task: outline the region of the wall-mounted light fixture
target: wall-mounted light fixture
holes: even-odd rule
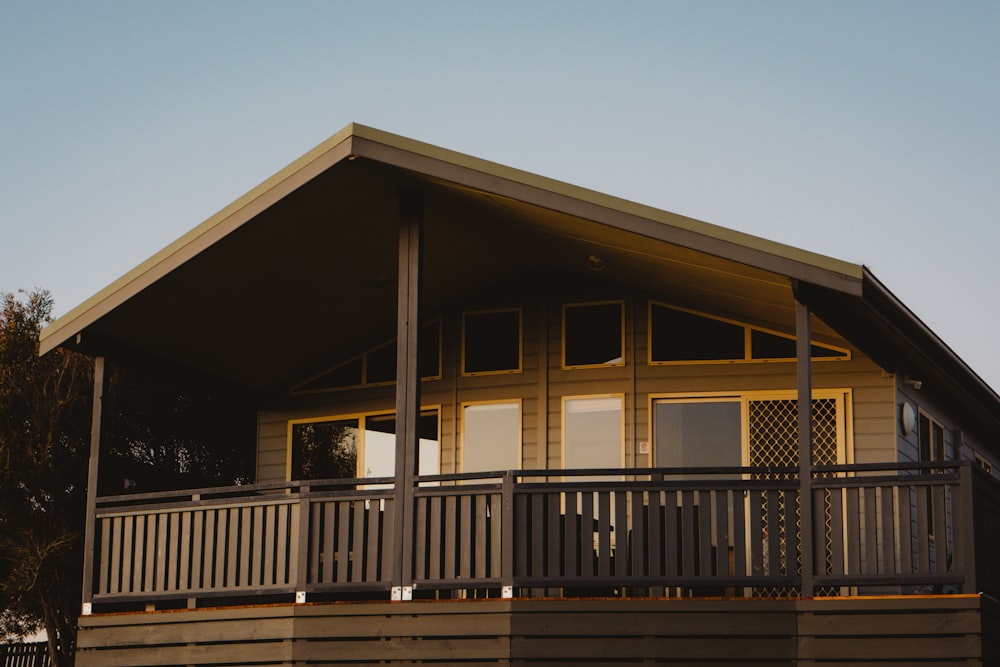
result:
[[[606,263],[604,259],[596,255],[590,255],[587,259],[587,265],[588,269],[595,272],[600,272],[606,269]]]
[[[908,402],[904,402],[901,406],[900,418],[903,435],[908,435],[914,432],[917,423],[916,416],[916,411],[913,405]]]

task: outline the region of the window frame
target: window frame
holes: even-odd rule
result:
[[[647,401],[649,455],[650,467],[658,467],[655,425],[655,402],[665,400],[681,402],[704,402],[739,401],[741,412],[740,436],[741,446],[741,464],[744,468],[749,465],[749,424],[747,417],[750,401],[785,400],[797,399],[797,390],[760,390],[705,392],[679,392],[649,393]],[[852,388],[813,388],[811,399],[833,399],[837,401],[838,415],[837,446],[837,460],[846,465],[854,464],[853,392]]]
[[[795,335],[700,311],[671,304],[650,298],[647,307],[646,345],[647,351],[647,364],[652,366],[699,365],[749,364],[754,363],[796,363],[796,357],[753,357],[752,337],[753,331],[774,336],[795,342]],[[653,355],[653,309],[656,306],[723,323],[743,329],[743,357],[726,359],[682,360],[654,360]],[[811,362],[843,362],[852,360],[852,354],[849,349],[811,339],[809,347],[817,347],[839,353],[843,356],[810,356]]]
[[[928,412],[918,407],[917,428],[917,461],[920,463],[951,460],[947,457],[947,430],[942,423],[937,420]],[[923,452],[923,440],[921,430],[922,420],[926,420],[928,424],[928,435],[930,439],[928,443],[928,455],[925,459]],[[941,436],[940,445],[940,452],[935,451],[935,428],[939,431]],[[941,456],[936,456],[937,452]]]
[[[567,437],[567,402],[574,400],[596,400],[614,398],[619,399],[621,404],[620,427],[620,435],[621,435],[619,452],[620,456],[619,468],[626,469],[627,454],[626,405],[626,394],[622,392],[614,393],[567,395],[561,397],[560,446],[560,464],[563,469],[567,469],[566,463]],[[571,478],[570,480],[582,478]]]
[[[618,368],[626,366],[626,304],[624,299],[613,299],[608,300],[562,303],[561,338],[561,369],[568,370],[603,368]],[[567,336],[567,310],[571,308],[584,308],[590,306],[606,306],[615,304],[620,306],[620,320],[619,324],[620,338],[620,353],[617,358],[621,361],[617,363],[567,364],[566,358]]]
[[[316,423],[351,420],[358,419],[358,449],[355,468],[355,479],[366,479],[358,474],[365,469],[366,443],[366,431],[365,423],[368,418],[393,416],[397,413],[394,409],[341,413],[335,414],[291,419],[287,420],[286,441],[285,482],[299,481],[292,479],[293,447],[294,427],[299,424]],[[424,474],[441,474],[442,435],[441,431],[442,417],[442,407],[439,403],[420,407],[420,416],[434,411],[437,416],[438,448],[438,455],[437,472]]]
[[[291,394],[299,396],[341,391],[346,390],[373,387],[391,386],[396,383],[396,379],[377,382],[368,382],[368,359],[370,355],[388,346],[396,346],[395,337],[367,349],[298,383],[289,390]],[[357,384],[307,389],[302,388],[336,370],[358,361],[361,360],[361,382]],[[437,364],[436,375],[421,376],[421,381],[431,381],[443,379],[443,327],[442,318],[437,317],[429,320],[421,325],[421,329],[437,324],[437,340],[436,344]]]
[[[523,372],[524,347],[524,313],[522,307],[501,308],[466,310],[461,313],[460,348],[460,369],[462,377],[476,377],[483,376],[517,374]],[[476,371],[466,371],[467,327],[467,318],[471,315],[487,315],[500,313],[517,313],[518,327],[517,338],[518,351],[516,368]]]
[[[499,399],[464,401],[460,403],[457,418],[459,424],[455,462],[454,466],[457,473],[472,472],[484,472],[482,471],[468,471],[466,467],[467,460],[466,455],[466,408],[471,406],[515,404],[517,408],[517,422],[516,463],[515,470],[521,469],[523,462],[523,431],[524,427],[523,412],[523,400],[519,398]]]

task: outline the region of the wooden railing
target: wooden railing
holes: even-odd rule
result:
[[[397,503],[391,479],[335,480],[206,489],[187,494],[150,494],[99,498],[95,539],[97,547],[92,603],[153,603],[169,599],[256,598],[266,596],[384,598],[396,583],[391,580],[395,559],[409,558],[412,581],[403,585],[412,596],[661,595],[779,596],[800,594],[802,568],[811,568],[817,595],[848,595],[858,592],[998,592],[996,575],[975,565],[995,563],[1000,554],[995,527],[1000,519],[1000,486],[965,463],[834,466],[813,469],[812,545],[799,542],[799,485],[794,468],[541,470],[419,477],[413,496],[413,551],[400,554],[392,530]]]

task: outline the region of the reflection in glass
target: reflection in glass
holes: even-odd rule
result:
[[[393,477],[395,473],[396,421],[393,414],[347,419],[294,423],[292,429],[292,463],[291,480],[336,479],[362,477]],[[429,410],[421,413],[418,424],[419,450],[418,475],[438,474],[439,470],[438,410]]]
[[[293,425],[292,434],[292,463],[291,480],[352,478],[356,476],[359,428],[359,420],[354,419],[346,420],[298,423]]]
[[[462,468],[464,472],[502,471],[518,469],[519,465],[520,427],[520,402],[506,402],[465,405],[463,411],[463,457]]]
[[[395,414],[365,417],[362,477],[393,477],[395,472],[396,423]],[[419,454],[418,474],[423,475],[437,474],[439,470],[438,414],[436,410],[423,412],[418,422]]]
[[[655,404],[655,439],[657,466],[662,467],[678,468],[689,467],[738,467],[742,465],[741,422],[741,405],[738,400],[689,402],[661,401]]]
[[[563,365],[567,367],[590,366],[615,366],[624,364],[623,329],[623,303],[618,303],[599,304],[565,305],[564,310],[564,354]]]

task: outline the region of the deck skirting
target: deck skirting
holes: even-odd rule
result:
[[[80,620],[78,667],[103,667],[157,665],[258,665],[473,664],[521,665],[534,664],[702,664],[779,665],[859,664],[898,665],[918,663],[988,665],[999,659],[1000,605],[988,598],[972,595],[769,600],[679,599],[553,599],[420,602],[320,603],[109,614],[84,617]]]

